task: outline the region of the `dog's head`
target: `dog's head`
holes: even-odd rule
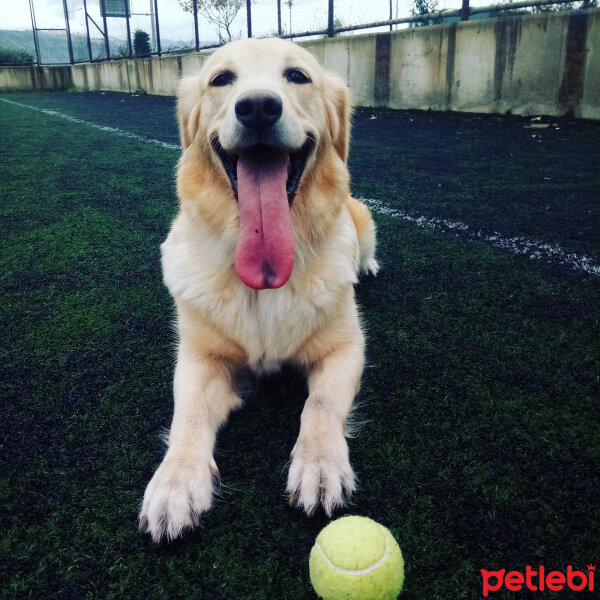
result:
[[[256,289],[280,287],[287,281],[292,271],[294,255],[294,236],[290,207],[314,178],[319,165],[324,163],[327,154],[329,163],[346,161],[349,141],[350,103],[347,88],[338,78],[324,71],[310,53],[296,45],[279,39],[249,40],[231,42],[209,57],[199,75],[182,80],[178,103],[178,114],[181,139],[187,161],[199,160],[212,169],[215,183],[233,204],[237,201],[239,231],[235,254],[235,269],[244,283]]]

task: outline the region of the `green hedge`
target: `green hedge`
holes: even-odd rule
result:
[[[0,45],[0,64],[14,64],[18,65],[27,64],[33,64],[34,60],[33,55],[28,51],[24,49]]]

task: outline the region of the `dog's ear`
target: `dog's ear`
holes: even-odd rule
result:
[[[348,156],[350,134],[351,114],[352,110],[350,93],[347,86],[339,77],[329,74],[326,86],[326,101],[325,101],[327,116],[327,120],[333,146],[341,159],[346,163]]]
[[[191,145],[195,137],[199,127],[200,111],[200,84],[197,76],[184,77],[180,82],[177,97],[177,113],[181,143],[184,150]]]

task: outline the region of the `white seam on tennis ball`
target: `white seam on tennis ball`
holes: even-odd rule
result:
[[[318,548],[327,564],[337,572],[354,576],[363,575],[367,575],[380,566],[386,560],[389,550],[389,542],[388,537],[384,535],[385,539],[385,549],[383,554],[379,560],[365,569],[359,570],[349,570],[339,567],[333,563],[325,553],[318,541],[315,542],[315,546]]]

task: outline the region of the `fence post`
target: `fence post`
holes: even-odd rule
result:
[[[247,20],[247,22],[248,38],[252,38],[252,33],[251,4],[251,0],[246,0]]]
[[[199,40],[198,17],[198,0],[193,0],[193,11],[194,19],[195,41],[195,47],[197,53],[199,50]]]
[[[87,42],[89,57],[89,61],[92,62],[93,58],[89,29],[89,18],[87,8],[87,1],[83,0],[83,3],[85,15],[86,32],[87,38]]]
[[[277,0],[277,6],[278,26],[278,36],[282,36],[281,17],[281,0]]]
[[[105,40],[106,60],[111,60],[110,51],[110,47],[109,43],[107,23],[106,10],[106,5],[104,0],[99,0],[102,2],[103,8],[102,14],[103,18],[104,36]]]
[[[68,12],[67,4],[67,0],[63,0],[63,6],[65,22],[66,32],[68,47],[69,54],[70,64],[74,64],[74,60],[70,28]]]
[[[130,17],[130,11],[129,0],[126,0],[126,26],[127,30],[128,50],[130,59],[133,55],[133,52],[131,40]]]
[[[469,4],[469,0],[462,0],[461,17],[461,21],[468,21],[469,19],[470,9]]]
[[[35,19],[35,15],[33,3],[33,0],[29,0],[32,24],[32,32],[33,36],[37,62],[38,66],[41,66],[39,46],[39,41],[37,33],[37,28]]]
[[[334,0],[329,0],[328,13],[328,37],[333,37],[334,35]]]
[[[160,58],[161,55],[161,51],[160,34],[159,26],[158,5],[158,0],[154,0],[155,17],[156,27],[156,36],[157,50],[157,54]]]

